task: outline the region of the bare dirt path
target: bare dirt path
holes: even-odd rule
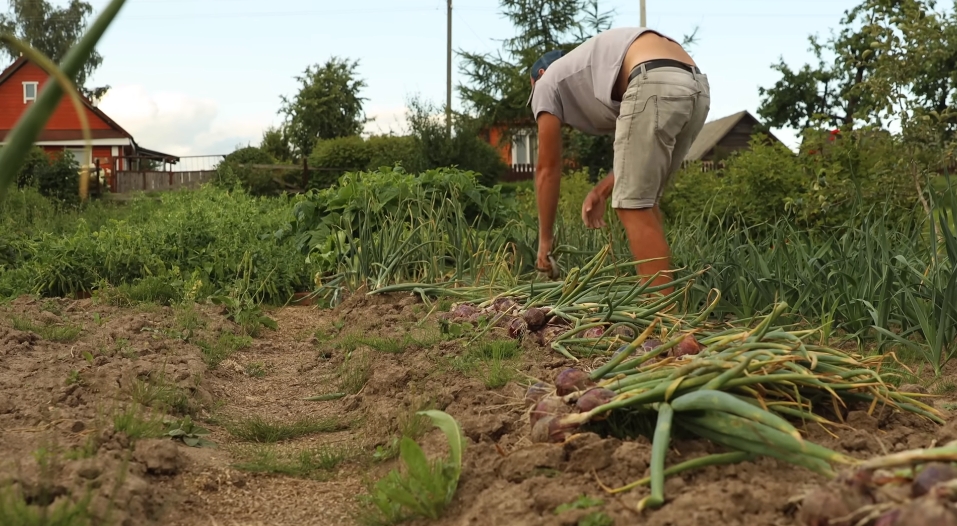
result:
[[[0,482],[8,503],[72,502],[89,494],[91,511],[121,524],[216,525],[353,525],[366,486],[396,466],[396,439],[404,434],[415,438],[430,456],[446,452],[445,437],[414,412],[419,409],[438,408],[457,418],[469,440],[462,478],[453,502],[441,519],[410,524],[607,526],[613,524],[683,525],[793,525],[794,498],[821,481],[810,473],[769,459],[695,471],[668,479],[666,506],[639,517],[634,505],[648,492],[644,487],[610,496],[595,481],[615,488],[646,476],[651,444],[644,438],[620,439],[586,432],[562,444],[531,444],[520,385],[530,378],[551,379],[566,362],[531,342],[511,347],[491,343],[466,348],[444,340],[415,298],[358,297],[331,311],[292,306],[270,313],[279,326],[248,338],[216,309],[110,305],[102,300],[41,300],[22,298],[0,308]],[[810,436],[827,446],[861,457],[957,439],[953,422],[942,428],[909,416],[851,413],[851,429],[836,438],[814,429]],[[215,447],[191,447],[164,434],[187,418],[206,428]],[[718,450],[701,440],[676,440],[668,464]],[[339,393],[322,402],[304,398]]]

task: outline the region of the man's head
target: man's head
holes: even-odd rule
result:
[[[532,92],[529,97],[528,101],[526,105],[529,105],[532,99],[535,84],[542,76],[551,64],[566,54],[564,50],[553,50],[546,53],[537,60],[530,69],[530,80],[532,87]]]

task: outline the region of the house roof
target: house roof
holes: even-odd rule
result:
[[[713,121],[707,122],[692,145],[685,159],[689,161],[694,161],[699,160],[711,150],[743,119],[751,120],[755,124],[759,124],[758,120],[746,110]]]
[[[106,123],[115,130],[115,133],[110,133],[108,137],[120,137],[129,138],[134,147],[134,151],[143,152],[145,156],[154,157],[161,157],[168,162],[178,162],[179,158],[175,156],[149,150],[139,147],[132,135],[97,107],[86,97],[82,93],[78,93],[79,97],[83,104],[95,115]],[[0,86],[17,72],[21,68],[28,63],[28,59],[21,55],[16,61],[0,73]],[[40,134],[50,136],[41,140],[57,140],[55,131],[51,130],[45,130]],[[101,130],[98,135],[105,136]],[[4,135],[0,140],[6,140]],[[98,138],[96,133],[93,138]],[[95,131],[91,129],[91,134]]]

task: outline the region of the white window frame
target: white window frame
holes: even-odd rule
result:
[[[91,156],[92,152],[87,152],[86,149],[74,148],[64,148],[65,151],[74,155],[78,162],[81,167],[85,165],[92,165],[92,158]],[[81,161],[81,158],[86,159],[86,162]]]
[[[537,135],[534,130],[528,129],[523,129],[515,132],[512,140],[511,151],[513,165],[525,164],[534,166],[537,161],[537,147],[538,149]],[[519,159],[517,151],[520,142],[524,148],[525,154],[525,159]]]
[[[38,82],[34,81],[25,81],[22,83],[23,87],[24,104],[31,102],[36,101],[38,94]],[[33,97],[28,97],[27,93],[27,89],[28,85],[33,87]]]

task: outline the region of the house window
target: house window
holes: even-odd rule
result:
[[[66,149],[66,151],[72,154],[79,165],[82,166],[91,164],[90,157],[85,149]]]
[[[23,82],[24,103],[35,101],[37,97],[38,86],[38,82]]]
[[[532,165],[536,164],[537,158],[538,143],[536,134],[530,130],[519,130],[514,135],[512,141],[512,164],[527,164]]]

